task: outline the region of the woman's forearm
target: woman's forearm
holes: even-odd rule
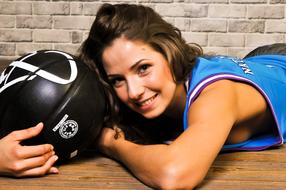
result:
[[[192,189],[198,185],[202,180],[206,172],[202,171],[203,170],[199,167],[194,166],[200,164],[192,162],[191,158],[188,159],[188,166],[184,163],[187,163],[181,159],[183,155],[178,155],[171,147],[172,145],[163,144],[151,145],[140,145],[121,139],[115,145],[115,150],[116,158],[129,168],[130,171],[139,179],[144,183],[149,186],[156,189]]]
[[[118,139],[118,141],[114,147],[114,155],[115,159],[117,159],[129,168],[133,174],[141,180],[148,185],[153,187],[158,188],[164,179],[166,174],[166,169],[168,165],[168,159],[165,158],[171,158],[166,155],[167,151],[168,145],[163,144],[155,145],[139,145],[123,139]]]

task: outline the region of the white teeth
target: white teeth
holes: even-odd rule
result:
[[[155,96],[151,97],[151,98],[140,103],[141,106],[145,106],[150,104],[155,98],[157,96]]]

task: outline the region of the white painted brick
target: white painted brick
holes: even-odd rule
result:
[[[69,31],[61,30],[35,30],[33,33],[33,38],[35,42],[51,42],[58,43],[67,42],[71,42],[71,35]]]
[[[72,43],[78,43],[82,42],[83,36],[82,32],[79,32],[76,31],[72,32]]]
[[[32,40],[32,32],[29,30],[14,30],[8,29],[10,30],[0,30],[0,41],[5,42],[31,42]]]
[[[280,18],[284,18],[285,12],[285,6],[273,6],[265,5],[261,6],[257,5],[250,5],[252,6],[248,6],[248,18]]]
[[[109,3],[114,3],[112,4],[119,3],[135,3],[133,4],[137,3],[137,0],[102,0],[102,2]],[[87,0],[90,1],[95,1],[93,0]],[[149,2],[151,0],[147,1]]]
[[[81,3],[75,2],[71,2],[70,5],[70,14],[73,15],[81,15],[83,12],[83,4]]]
[[[252,4],[261,3],[267,3],[267,0],[230,0],[231,3],[242,3],[245,4],[243,3],[248,4],[254,3]]]
[[[33,4],[34,9],[34,14],[41,15],[66,15],[70,13],[70,8],[69,3],[63,2],[38,2]]]
[[[172,0],[149,0],[150,3],[171,3],[174,1]]]
[[[78,51],[80,47],[80,44],[55,44],[54,47],[54,49],[63,51],[74,55],[78,55]]]
[[[193,18],[207,17],[208,11],[208,5],[197,4],[193,4],[191,5],[185,6],[186,17],[187,16]]]
[[[281,3],[282,4],[286,4],[286,0],[270,0],[271,5],[272,4],[276,4]]]
[[[204,54],[209,55],[227,55],[227,48],[225,47],[205,47],[203,48]]]
[[[16,14],[27,15],[31,15],[32,13],[32,3],[28,2],[22,2],[24,3],[20,2],[17,2],[16,5]]]
[[[187,0],[186,3],[204,3],[208,4],[223,3],[228,3],[228,0]]]
[[[0,5],[0,14],[7,14],[11,15],[18,14],[31,14],[32,12],[32,5],[31,3],[21,2],[1,2]]]
[[[0,15],[0,28],[14,28],[15,26],[15,16],[12,16]]]
[[[184,4],[174,4],[171,6],[168,4],[159,4],[158,6],[157,4],[155,10],[162,16],[175,16],[180,17],[185,16]]]
[[[63,16],[55,16],[54,19],[54,28],[57,29],[90,29],[91,25],[94,20],[94,17],[75,16],[71,16],[67,17]]]
[[[16,6],[15,2],[1,2],[0,5],[0,14],[16,14]]]
[[[225,20],[215,20],[197,19],[193,19],[191,22],[191,31],[196,32],[226,32],[227,30],[227,21]]]
[[[209,6],[209,12],[208,16],[211,18],[244,18],[246,15],[246,5],[224,5],[212,4],[210,5]]]
[[[265,45],[267,44],[278,43],[284,42],[284,35],[282,34],[247,34],[246,37],[246,42],[245,46],[250,47],[255,47]]]
[[[185,0],[170,0],[171,2],[178,3],[183,3],[187,1]],[[161,0],[157,0],[159,1]]]
[[[264,21],[248,20],[230,20],[229,22],[229,26],[228,31],[231,32],[248,33],[256,32],[260,32],[260,33],[264,32],[264,30],[265,26]]]
[[[0,43],[0,55],[4,55],[11,56],[15,55],[15,44],[13,43]]]
[[[237,48],[233,47],[235,48],[230,47],[229,49],[228,47],[228,51],[227,55],[231,56],[240,57],[238,58],[243,58],[253,49],[249,48]]]
[[[171,4],[173,5],[165,4],[159,4],[161,5],[156,5],[156,10],[160,15],[165,16],[182,17],[182,16],[191,17],[206,17],[207,15],[207,5],[200,5],[194,4],[190,5],[186,4]]]
[[[17,55],[23,55],[33,51],[40,50],[48,50],[52,49],[52,44],[48,43],[17,43],[16,45],[16,49]]]
[[[175,20],[175,24],[174,24],[179,30],[184,31],[190,31],[190,19],[188,18],[176,18]]]
[[[52,17],[50,16],[38,16],[34,15],[36,16],[17,16],[16,19],[16,27],[19,28],[30,28],[32,29],[37,28],[39,29],[52,28]]]
[[[244,40],[245,38],[243,34],[227,34],[229,33],[223,34],[216,34],[210,33],[208,37],[209,41],[209,46],[213,46],[228,47],[243,47],[244,45]]]
[[[97,12],[99,8],[102,4],[103,3],[84,3],[83,8],[83,14],[86,15],[92,15],[92,16],[96,15]]]
[[[207,33],[199,33],[183,32],[182,35],[184,39],[185,39],[187,43],[196,43],[202,46],[207,46],[208,42],[208,37]]]
[[[200,44],[207,50],[221,54],[225,54],[237,56],[243,56],[249,50],[257,46],[277,42],[286,42],[286,0],[96,0],[88,0],[84,1],[72,0],[0,0],[0,37],[1,51],[7,55],[0,54],[0,58],[10,59],[23,54],[29,50],[46,48],[53,49],[56,47],[69,52],[75,52],[78,46],[87,38],[91,24],[93,23],[98,8],[104,3],[139,3],[148,6],[157,10],[167,22],[171,23],[180,29],[186,41]]]
[[[286,33],[286,20],[266,20],[266,27],[265,31],[268,33],[274,33],[272,32],[282,33]]]

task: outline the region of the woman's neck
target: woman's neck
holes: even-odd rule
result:
[[[164,114],[164,115],[173,119],[183,120],[183,115],[185,106],[186,98],[186,92],[185,88],[184,83],[179,83],[181,84],[178,84],[172,100],[169,107],[167,109]]]

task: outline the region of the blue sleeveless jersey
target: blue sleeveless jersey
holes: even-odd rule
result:
[[[283,144],[286,137],[286,56],[280,55],[259,55],[261,56],[250,57],[246,59],[242,59],[231,57],[219,56],[204,58],[198,58],[198,59],[192,72],[188,85],[187,99],[184,114],[184,128],[188,128],[187,119],[188,109],[196,98],[205,87],[218,80],[226,79],[243,82],[253,86],[263,95],[271,110],[276,123],[277,129],[275,133],[268,134],[254,138],[238,144],[232,144],[224,145],[223,150],[261,150],[271,146]]]

